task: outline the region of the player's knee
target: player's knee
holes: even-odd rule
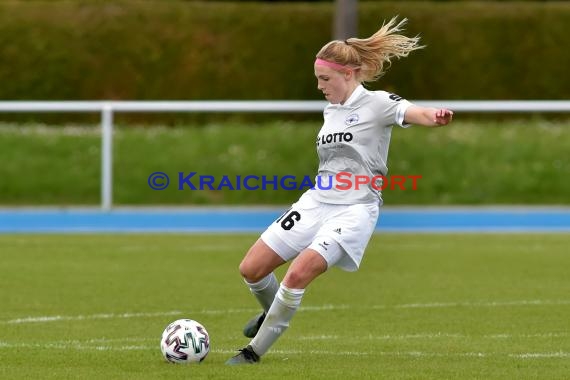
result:
[[[250,260],[244,259],[239,266],[239,271],[242,277],[248,282],[253,283],[260,281],[264,276],[256,265],[253,265]]]
[[[249,280],[252,276],[252,269],[251,267],[245,259],[240,263],[239,267],[239,271],[241,275],[244,279]]]
[[[285,286],[294,289],[302,289],[306,287],[308,280],[306,274],[299,270],[289,270],[283,280]]]

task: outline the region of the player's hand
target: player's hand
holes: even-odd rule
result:
[[[452,111],[448,109],[437,109],[435,113],[435,117],[434,122],[438,125],[445,125],[449,124],[452,120],[453,116],[453,111]]]

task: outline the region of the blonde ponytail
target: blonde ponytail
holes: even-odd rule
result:
[[[419,37],[408,37],[397,33],[402,31],[407,21],[406,17],[398,22],[397,17],[393,17],[388,23],[384,23],[378,31],[368,38],[363,39],[355,38],[350,38],[343,41],[335,40],[328,43],[318,52],[316,57],[322,59],[340,64],[356,70],[357,79],[361,82],[367,82],[374,81],[381,77],[391,64],[391,58],[398,58],[407,57],[410,52],[425,47],[419,45]]]

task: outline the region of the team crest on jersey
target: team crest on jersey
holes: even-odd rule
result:
[[[345,124],[346,126],[350,126],[355,124],[358,123],[359,119],[359,115],[355,113],[348,115],[345,120]]]

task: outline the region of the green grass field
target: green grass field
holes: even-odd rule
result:
[[[417,191],[407,190],[386,190],[383,195],[387,205],[457,205],[522,204],[545,205],[569,204],[570,184],[570,119],[551,121],[531,118],[491,121],[470,121],[457,114],[455,122],[448,127],[435,129],[414,127],[408,129],[394,128],[389,157],[389,175],[421,175]],[[290,191],[205,190],[201,191],[180,191],[174,184],[178,172],[214,176],[218,186],[223,175],[233,178],[249,175],[313,177],[319,167],[314,143],[322,122],[287,122],[277,121],[260,123],[227,122],[196,125],[137,127],[119,124],[114,135],[113,199],[116,205],[192,205],[201,204],[230,205],[289,204],[295,201],[305,189]],[[0,204],[9,206],[50,205],[97,205],[100,201],[101,136],[99,126],[57,126],[0,124]],[[154,191],[148,187],[148,176],[155,171],[166,172],[174,181],[165,191]]]
[[[259,309],[236,270],[241,257],[257,235],[200,235],[184,234],[120,235],[0,235],[0,379],[161,379],[180,378],[203,379],[281,379],[293,377],[311,379],[567,379],[570,373],[570,254],[570,235],[562,234],[375,234],[358,273],[348,273],[334,269],[317,280],[308,290],[291,326],[258,366],[226,367],[223,362],[249,341],[240,334],[243,324]],[[161,357],[159,341],[162,330],[170,321],[187,316],[203,323],[211,335],[211,352],[203,364],[187,366],[168,364]],[[281,279],[284,267],[277,274]]]

